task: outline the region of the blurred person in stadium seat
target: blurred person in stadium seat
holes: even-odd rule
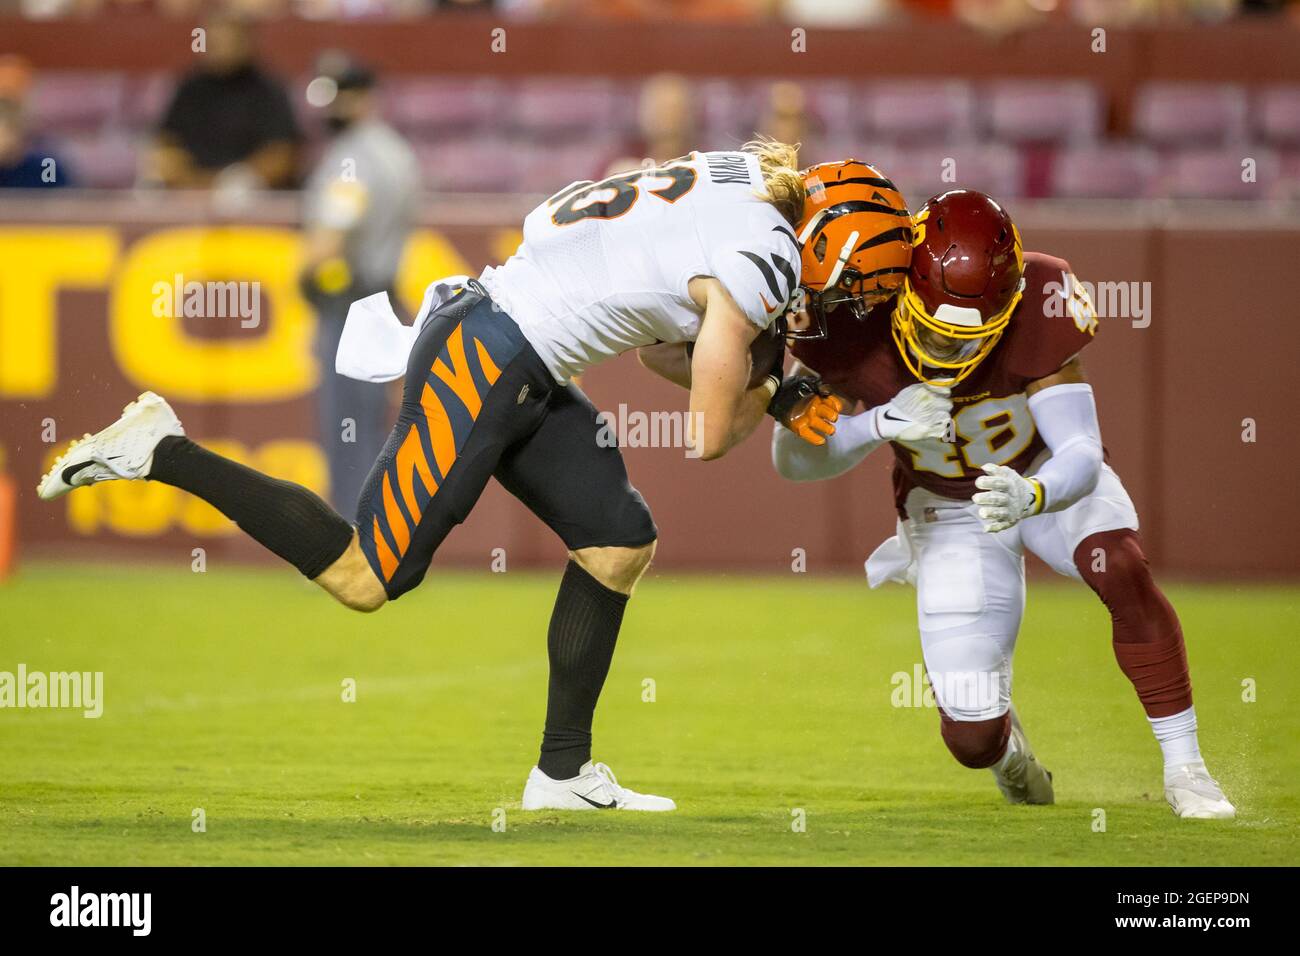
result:
[[[762,135],[784,142],[801,145],[799,160],[802,165],[810,165],[805,147],[811,131],[810,118],[807,111],[807,97],[802,87],[797,82],[781,81],[771,84],[757,131]]]
[[[780,0],[781,17],[788,23],[814,27],[833,27],[838,28],[859,27],[882,22],[890,18],[895,10],[895,3],[891,0]]]
[[[317,354],[322,366],[318,408],[320,439],[329,464],[331,499],[338,508],[353,509],[364,482],[387,437],[390,421],[385,388],[347,378],[334,373],[334,359],[351,301],[394,288],[399,261],[409,233],[419,197],[418,165],[410,145],[379,116],[373,72],[339,53],[329,53],[320,60],[309,101],[321,106],[332,138],[306,183],[304,197],[305,256],[300,285],[318,315]]]
[[[0,188],[45,188],[66,186],[71,184],[67,166],[52,149],[31,139],[27,126],[24,102],[30,83],[30,71],[25,61],[16,56],[0,56]]]
[[[696,147],[697,115],[690,81],[678,74],[661,73],[647,79],[641,91],[638,113],[639,138],[626,144],[624,151],[607,165],[606,176],[645,164],[654,165],[686,154]]]
[[[256,64],[250,25],[245,19],[221,13],[206,25],[206,52],[198,53],[199,66],[181,81],[161,123],[152,155],[148,178],[173,188],[202,188],[229,182],[279,188],[293,185],[299,133],[284,85]]]

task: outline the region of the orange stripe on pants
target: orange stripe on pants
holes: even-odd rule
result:
[[[410,542],[410,530],[396,503],[391,485],[389,473],[385,471],[382,482],[382,496],[386,518],[392,531],[397,550],[399,556],[404,555]]]
[[[391,580],[392,576],[398,565],[398,559],[394,556],[383,538],[377,516],[373,520],[373,539],[375,543],[376,552],[380,562],[382,574],[386,582]]]
[[[414,487],[414,480],[417,470],[430,496],[436,492],[438,485],[432,474],[424,453],[418,427],[412,425],[396,456],[395,461],[399,488],[409,513],[418,525],[420,512]]]
[[[451,369],[440,359],[436,359],[432,367],[433,373],[442,381],[449,386],[465,405],[472,419],[476,419],[481,407],[481,402],[465,353],[462,328],[459,324],[448,337],[446,345],[452,365]]]
[[[421,403],[428,425],[436,463],[445,480],[456,457],[455,436],[447,412],[430,385],[426,381],[422,394]]]

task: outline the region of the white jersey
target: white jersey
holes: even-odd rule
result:
[[[522,246],[503,266],[486,268],[479,279],[502,309],[511,316],[558,382],[563,383],[592,365],[627,350],[656,343],[693,341],[699,332],[701,311],[688,294],[688,281],[697,276],[716,276],[751,322],[764,329],[787,308],[799,284],[800,255],[791,227],[774,207],[760,198],[764,189],[757,158],[744,152],[699,152],[652,170],[638,170],[597,183],[575,182],[532,211],[525,220]]]

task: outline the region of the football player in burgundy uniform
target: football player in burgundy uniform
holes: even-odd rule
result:
[[[866,568],[872,588],[890,580],[915,584],[923,655],[940,710],[942,738],[956,759],[969,768],[989,768],[1010,802],[1052,803],[1052,776],[1037,762],[1011,705],[1011,662],[1024,604],[1023,550],[1033,551],[1057,572],[1087,582],[1110,610],[1117,663],[1133,684],[1164,754],[1164,794],[1180,818],[1228,818],[1236,813],[1201,759],[1183,636],[1176,614],[1153,580],[1144,556],[1134,507],[1118,475],[1106,464],[1091,387],[1083,376],[1079,356],[1095,335],[1097,320],[1090,300],[1063,259],[1023,251],[1018,231],[1004,209],[982,193],[958,189],[933,198],[915,215],[913,260],[900,294],[892,305],[877,305],[864,321],[835,311],[828,316],[826,338],[795,343],[794,356],[845,406],[833,434],[818,447],[777,428],[772,452],[778,472],[794,481],[827,478],[845,472],[886,441],[893,446],[898,533],[872,553]]]

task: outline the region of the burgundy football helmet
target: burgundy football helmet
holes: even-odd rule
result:
[[[967,377],[997,344],[1023,294],[1023,250],[1017,227],[1003,208],[986,194],[958,188],[927,200],[914,217],[914,248],[910,267],[892,315],[893,338],[906,364],[919,380],[936,385],[953,385]]]

